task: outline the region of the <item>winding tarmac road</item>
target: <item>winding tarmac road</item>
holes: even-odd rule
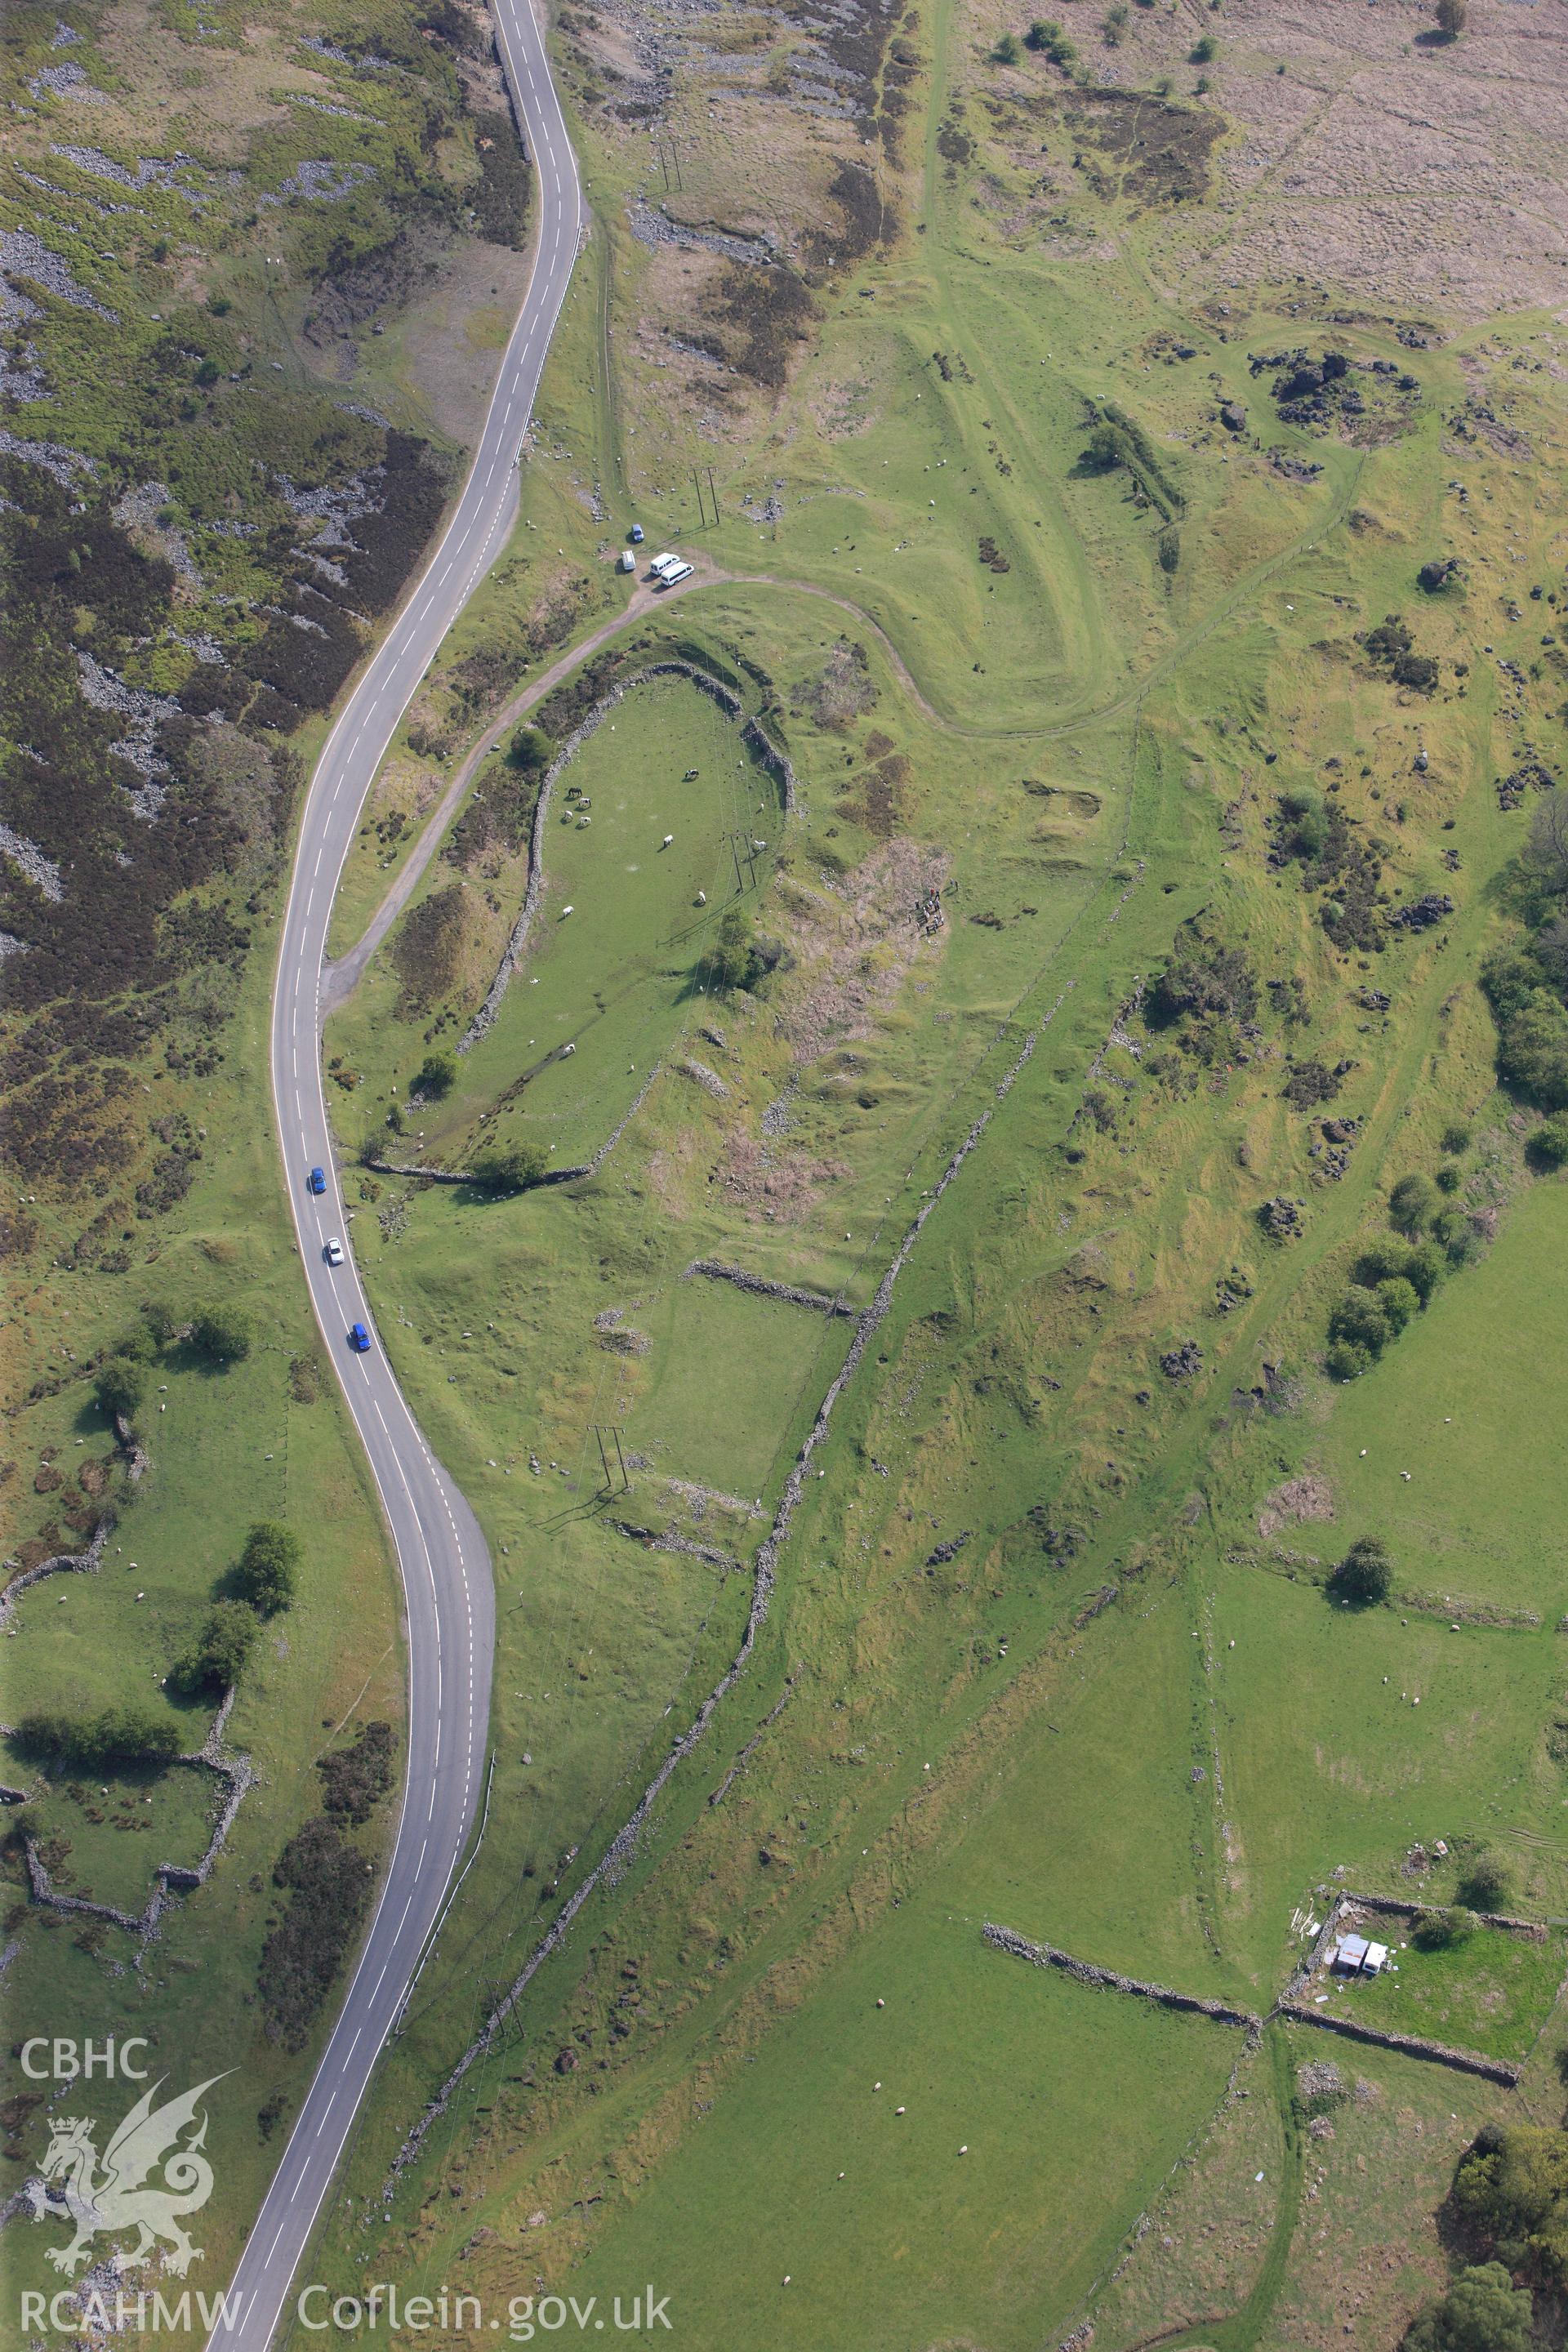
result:
[[[272,1090],[286,1179],[312,1303],[366,1452],[396,1548],[406,1605],[410,1685],[405,1800],[383,1892],[342,2009],[233,2277],[226,2315],[209,2336],[210,2352],[266,2352],[284,2317],[291,2285],[367,2084],[441,1906],[480,1801],[489,1702],[495,1604],[489,1556],[477,1519],[426,1446],[379,1343],[353,1257],[324,1102],[319,1041],[321,978],[331,908],[364,798],[401,717],[452,623],[506,541],[519,506],[518,460],[551,339],[571,279],[585,216],[578,173],[531,0],[494,0],[500,50],[534,167],[538,242],[527,294],[505,354],[468,480],[438,544],[326,740],[304,807],[275,984],[271,1041]],[[347,1335],[356,1320],[374,1334],[369,1353],[354,1354]],[[325,1194],[309,1192],[311,1167],[326,1171]],[[343,1241],[343,1263],[326,1262],[330,1238]]]

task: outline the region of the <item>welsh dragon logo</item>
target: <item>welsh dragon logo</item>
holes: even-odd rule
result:
[[[121,2268],[145,2262],[160,2241],[169,2245],[168,2269],[179,2277],[203,2254],[182,2226],[182,2217],[200,2210],[211,2194],[215,2176],[203,2150],[207,2131],[205,2111],[192,2137],[181,2144],[180,2135],[195,2120],[202,2097],[221,2075],[156,2108],[153,2105],[164,2078],[153,2085],[121,2120],[100,2158],[94,2141],[95,2123],[92,2117],[57,2118],[41,2169],[44,2183],[64,2182],[62,2188],[46,2193],[34,2218],[64,2218],[74,2223],[75,2237],[68,2246],[47,2249],[47,2261],[69,2277],[88,2261],[96,2236],[134,2229],[140,2232],[137,2245],[116,2259]],[[161,2170],[162,2186],[153,2182]]]

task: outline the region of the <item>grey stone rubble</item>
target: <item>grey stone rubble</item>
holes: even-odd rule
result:
[[[543,835],[555,783],[575,755],[632,688],[660,675],[685,675],[707,693],[731,717],[739,717],[742,707],[736,694],[695,664],[676,660],[657,662],[616,683],[595,702],[563,744],[542,780],[531,832],[528,877],[522,907],[484,1002],[468,1024],[456,1050],[466,1055],[493,1026],[508,985],[520,962],[544,887]]]
[[[57,49],[79,44],[84,37],[62,20],[58,20],[50,41],[50,48]]]
[[[703,1702],[689,1729],[672,1739],[669,1750],[629,1816],[563,1906],[518,1975],[405,2137],[384,2183],[382,2202],[388,2206],[400,2176],[416,2161],[430,2131],[475,2063],[486,2055],[538,1971],[564,1941],[578,1913],[601,1884],[616,1884],[637,1848],[649,1817],[675,1769],[698,1748],[720,1706],[743,1674],[769,1613],[779,1557],[786,1543],[816,1453],[828,1433],[836,1407],[889,1311],[896,1285],[927,1221],[980,1142],[995,1111],[988,1106],[978,1117],[911,1221],[868,1306],[861,1313],[843,1364],[829,1386],[787,1478],[770,1530],[753,1558],[752,1602],[742,1640],[728,1668]],[[1005,1100],[1068,992],[1065,988],[1033,1029],[994,1089],[994,1105]]]
[[[302,161],[280,184],[277,193],[261,194],[257,200],[260,206],[276,207],[292,195],[312,202],[340,202],[352,195],[356,188],[377,176],[373,167],[364,163],[339,163],[325,158]]]
[[[372,117],[350,108],[321,100],[308,93],[291,92],[289,96],[291,102],[321,114],[374,127],[384,128],[384,123],[380,119]]]
[[[628,1521],[612,1519],[609,1523],[615,1532],[650,1549],[690,1557],[720,1569],[722,1573],[739,1572],[742,1564],[737,1558],[716,1548],[700,1544],[673,1528],[657,1531]]]
[[[75,472],[79,468],[90,475],[97,472],[96,462],[81,454],[54,442],[28,440],[16,436],[5,428],[0,426],[0,453],[39,467],[65,488],[74,488]]]
[[[199,588],[204,583],[182,531],[157,520],[171,499],[167,484],[151,479],[123,492],[111,509],[116,522],[153,537],[165,560],[186,583]]]
[[[702,231],[672,220],[661,206],[650,205],[645,198],[637,197],[626,205],[627,217],[633,236],[647,247],[671,247],[711,252],[738,262],[765,266],[775,260],[775,249],[769,240],[742,237],[718,231]]]
[[[831,1296],[811,1289],[773,1281],[726,1262],[706,1258],[697,1258],[685,1268],[681,1279],[689,1279],[695,1276],[729,1282],[743,1291],[832,1317],[852,1318],[856,1310],[840,1296]]]
[[[687,1056],[679,1065],[682,1072],[716,1099],[726,1099],[729,1094],[729,1087],[709,1066],[693,1057]]]
[[[89,84],[84,68],[73,63],[44,68],[27,82],[28,94],[40,101],[50,96],[93,103],[106,103],[106,94]]]
[[[78,283],[68,263],[31,230],[0,228],[0,272],[30,280],[58,299],[111,323],[118,321],[118,313],[100,303]]]
[[[62,903],[65,896],[60,867],[32,843],[17,834],[8,825],[0,821],[0,856],[5,858],[53,904]]]
[[[389,60],[369,53],[356,57],[318,36],[308,36],[301,38],[300,47],[331,61],[350,66],[357,71],[384,73],[395,70]]]
[[[181,707],[176,698],[130,686],[83,649],[75,648],[82,697],[92,708],[124,718],[130,722],[127,735],[109,748],[137,772],[142,781],[140,788],[131,788],[131,798],[137,815],[149,822],[157,816],[164,797],[161,778],[167,774],[167,765],[153,745],[156,728],[163,719],[179,715]]]
[[[111,182],[139,194],[151,190],[178,194],[197,206],[212,200],[205,191],[184,185],[176,176],[180,172],[200,170],[195,159],[178,152],[172,158],[138,157],[133,170],[118,163],[94,147],[67,142],[51,143],[50,152],[94,177]]]

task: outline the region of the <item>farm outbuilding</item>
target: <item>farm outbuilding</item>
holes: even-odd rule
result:
[[[1337,1947],[1330,1957],[1330,1966],[1340,1974],[1377,1976],[1387,1966],[1389,1954],[1386,1946],[1355,1934],[1350,1934],[1342,1937]]]

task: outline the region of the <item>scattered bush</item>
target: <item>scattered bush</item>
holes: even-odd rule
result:
[[[268,1521],[252,1524],[230,1581],[236,1594],[263,1618],[289,1608],[296,1597],[302,1549],[297,1535],[284,1524]]]
[[[994,45],[991,55],[993,60],[1010,67],[1017,62],[1020,51],[1017,38],[1009,31],[1004,31]]]
[[[1514,945],[1494,951],[1482,961],[1479,982],[1498,1022],[1505,1023],[1525,1008],[1543,985],[1544,971],[1529,948]]]
[[[1468,1149],[1471,1140],[1471,1131],[1466,1124],[1454,1122],[1445,1127],[1441,1139],[1441,1147],[1447,1153],[1460,1154]]]
[[[1497,1055],[1499,1071],[1506,1082],[1549,1110],[1568,1109],[1568,1009],[1542,988],[1501,1028]]]
[[[1280,847],[1305,863],[1314,864],[1321,858],[1329,842],[1329,820],[1321,795],[1310,787],[1295,787],[1280,794],[1279,807],[1283,821],[1280,835]]]
[[[1338,1304],[1330,1318],[1329,1336],[1331,1342],[1344,1342],[1364,1350],[1370,1359],[1375,1360],[1393,1335],[1390,1323],[1376,1295],[1355,1289]]]
[[[1445,37],[1450,41],[1458,38],[1467,26],[1468,20],[1468,0],[1436,0],[1435,14],[1438,28]]]
[[[356,1936],[373,1889],[373,1875],[364,1860],[326,1817],[318,1817],[306,1822],[285,1848],[272,1874],[275,1885],[289,1890],[288,1908],[264,1944],[258,1972],[258,1990],[269,2036],[292,2051],[302,2047],[315,2015],[330,1990]]]
[[[238,1307],[221,1304],[197,1316],[191,1328],[191,1343],[199,1354],[213,1363],[231,1363],[244,1361],[251,1352],[252,1336],[248,1319]]]
[[[783,950],[776,943],[755,936],[749,916],[739,907],[731,907],[721,920],[715,942],[705,953],[699,970],[709,987],[716,992],[727,994],[738,990],[755,991],[781,962]]]
[[[1353,1542],[1332,1573],[1328,1589],[1335,1599],[1359,1608],[1378,1605],[1385,1600],[1391,1586],[1392,1566],[1384,1542],[1375,1536],[1366,1536]]]
[[[1078,56],[1076,47],[1057,20],[1034,20],[1025,37],[1026,46],[1035,52],[1045,55],[1052,63],[1065,69],[1072,65]]]
[[[257,1612],[244,1601],[223,1601],[213,1605],[191,1643],[174,1662],[171,1678],[177,1687],[190,1695],[211,1689],[226,1690],[237,1683],[260,1631]]]
[[[1438,1195],[1430,1179],[1420,1173],[1412,1173],[1399,1179],[1390,1193],[1389,1211],[1391,1221],[1398,1231],[1413,1237],[1425,1229],[1438,1207]]]
[[[357,1826],[368,1822],[374,1807],[393,1787],[396,1744],[392,1727],[384,1721],[371,1721],[361,1726],[352,1747],[331,1752],[318,1761],[317,1769],[323,1785],[323,1801],[327,1813],[342,1816]]]
[[[1539,1166],[1551,1171],[1568,1167],[1568,1110],[1547,1118],[1530,1139],[1529,1149],[1531,1158]]]
[[[1217,40],[1212,36],[1205,35],[1200,37],[1189,52],[1189,62],[1198,65],[1205,65],[1213,62],[1218,58],[1219,47]]]

